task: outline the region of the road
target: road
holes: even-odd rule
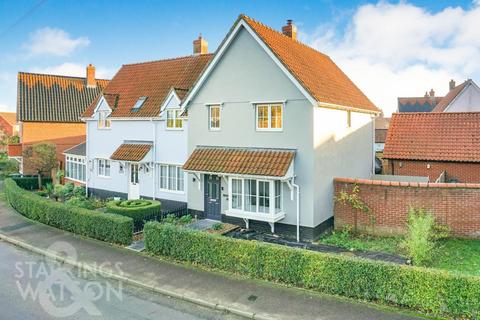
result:
[[[175,319],[183,320],[198,319],[244,319],[233,315],[224,313],[165,296],[93,274],[86,274],[65,266],[60,266],[53,261],[44,257],[16,247],[0,240],[0,319],[33,319],[37,320],[48,319]],[[51,278],[55,280],[52,285],[48,282]],[[58,271],[58,277],[52,277],[54,273]]]

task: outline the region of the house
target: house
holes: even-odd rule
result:
[[[83,142],[66,150],[63,153],[65,157],[65,182],[71,182],[78,186],[84,186],[86,182],[86,176],[87,172],[86,167],[86,142]]]
[[[187,176],[181,168],[187,158],[187,137],[189,117],[181,113],[180,104],[188,91],[193,85],[213,55],[208,53],[208,46],[206,40],[200,37],[193,42],[194,55],[155,61],[123,65],[99,97],[85,111],[82,119],[86,122],[87,134],[85,155],[87,168],[86,173],[86,184],[89,194],[101,197],[118,197],[131,199],[146,198],[161,199],[163,209],[182,205],[186,207],[187,195]]]
[[[16,112],[0,112],[0,140],[2,143],[0,146],[0,151],[3,152],[7,151],[7,146],[10,141],[12,137],[18,136],[18,127],[16,119]]]
[[[24,150],[26,146],[45,141],[53,142],[56,146],[58,167],[63,170],[64,154],[65,150],[85,141],[85,124],[80,120],[80,116],[85,110],[107,85],[108,80],[95,79],[95,66],[89,65],[86,69],[86,78],[19,72],[18,77],[17,118],[19,122],[20,144],[15,147],[17,154],[13,155],[14,147],[10,156],[16,156],[21,162],[21,154],[20,150]],[[29,173],[29,168],[23,168],[24,173]]]
[[[426,92],[423,97],[398,97],[398,112],[402,113],[403,112],[431,112],[444,97],[436,97],[433,89],[431,89],[430,92]]]
[[[473,80],[469,79],[456,87],[454,79],[450,81],[449,91],[447,95],[438,103],[432,111],[435,112],[480,112],[480,89]]]
[[[290,19],[280,32],[241,14],[216,52],[215,56],[182,103],[188,118],[188,159],[182,169],[188,173],[188,210],[198,216],[229,222],[256,229],[279,233],[299,239],[312,240],[333,223],[333,178],[337,176],[367,178],[373,173],[374,155],[374,129],[373,118],[380,111],[358,88],[329,57],[303,44],[296,39],[297,29]]]
[[[480,183],[480,113],[474,112],[434,112],[430,113],[397,113],[392,116],[384,150],[384,158],[389,160],[390,174],[406,176],[419,176],[428,177],[430,182],[440,181],[453,182]]]
[[[381,156],[383,152],[386,138],[390,121],[390,118],[382,116],[375,118],[375,151],[377,155],[377,156]]]

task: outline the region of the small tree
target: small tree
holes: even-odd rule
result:
[[[49,142],[43,142],[27,146],[23,151],[23,162],[25,167],[34,170],[38,175],[38,185],[40,189],[42,187],[42,183],[41,174],[45,172],[51,175],[51,170],[57,166],[56,152],[56,148],[54,144]]]
[[[370,223],[373,227],[376,221],[375,216],[372,211],[370,207],[360,198],[360,188],[356,183],[352,189],[351,193],[349,193],[345,190],[340,191],[339,195],[333,199],[336,201],[344,205],[350,205],[354,210],[354,232],[358,231],[357,213],[361,212],[369,217]]]

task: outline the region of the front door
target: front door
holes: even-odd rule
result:
[[[221,220],[221,180],[219,176],[215,175],[205,175],[205,211],[207,219]]]
[[[139,199],[140,197],[140,191],[138,175],[139,165],[137,164],[132,164],[134,163],[130,164],[130,170],[129,188],[128,199],[132,200]]]

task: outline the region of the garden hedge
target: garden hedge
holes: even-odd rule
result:
[[[357,299],[373,301],[415,309],[432,315],[471,318],[480,317],[480,277],[456,275],[444,271],[422,268],[311,251],[272,244],[231,238],[192,230],[168,224],[149,222],[144,228],[146,250],[151,253],[243,275],[254,278],[274,281],[331,294],[341,295]]]
[[[11,206],[23,215],[29,218],[51,226],[78,234],[109,242],[127,245],[132,242],[133,234],[133,220],[127,217],[120,216],[81,208],[71,207],[59,202],[55,202],[23,189],[18,186],[11,178],[5,180],[4,185],[7,199]]]
[[[135,228],[137,230],[142,228],[145,220],[153,216],[160,214],[161,210],[161,204],[159,201],[142,199],[136,200],[119,200],[109,201],[106,205],[108,212],[125,216],[132,218],[134,222]]]
[[[14,176],[10,178],[15,181],[18,186],[24,189],[29,190],[37,190],[39,189],[38,182],[38,178],[35,174],[35,176]],[[44,187],[47,183],[52,183],[52,179],[48,177],[42,177],[42,183]]]

